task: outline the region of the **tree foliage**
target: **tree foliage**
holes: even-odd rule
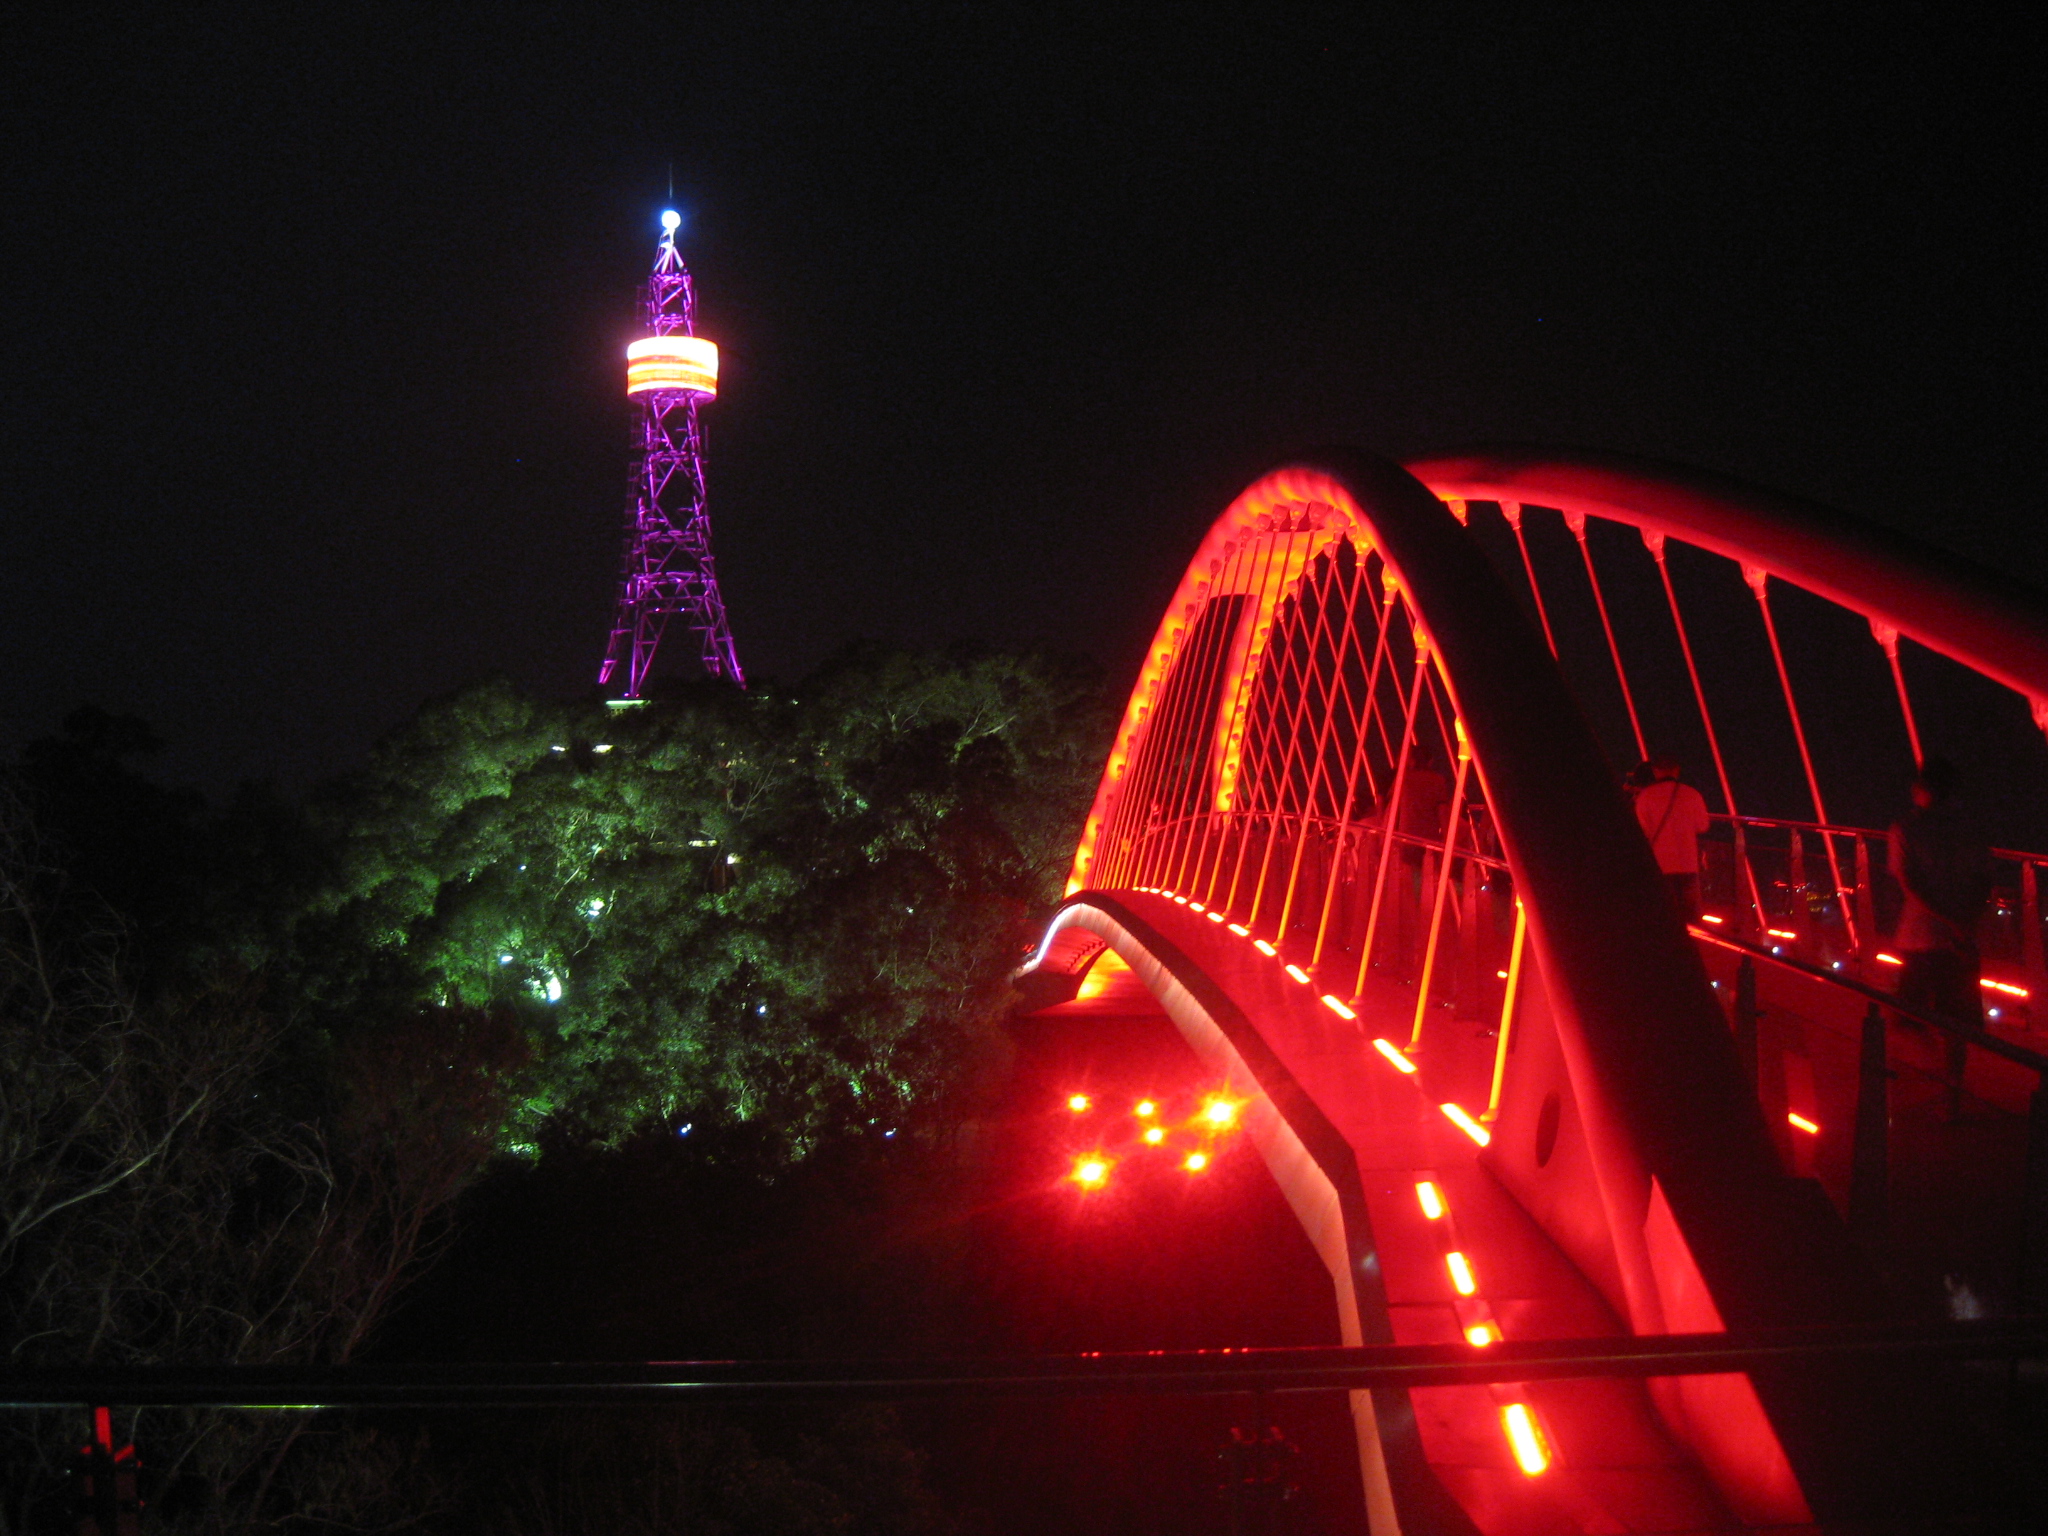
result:
[[[536,1068],[510,1140],[536,1146],[550,1134],[609,1139],[644,1125],[744,1124],[776,1154],[799,1155],[824,1134],[898,1130],[992,1050],[1008,972],[1058,887],[1095,769],[1102,718],[1091,679],[1035,659],[852,652],[798,689],[694,687],[635,711],[550,703],[493,683],[430,706],[317,808],[334,870],[297,935],[306,995],[337,1019],[379,998],[514,1009],[535,1042]]]

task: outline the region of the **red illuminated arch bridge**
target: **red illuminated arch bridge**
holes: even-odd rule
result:
[[[1898,977],[1883,830],[1917,758],[1938,749],[2031,800],[2048,779],[2048,620],[2023,592],[1844,518],[1702,477],[1587,457],[1487,452],[1400,466],[1336,450],[1274,469],[1223,511],[1190,561],[1134,687],[1075,856],[1068,894],[1020,982],[1066,996],[1111,952],[1245,1102],[1246,1120],[1331,1275],[1346,1343],[1488,1342],[1806,1326],[2021,1307],[2048,1259],[2024,1252],[2028,1118],[2046,1059],[2029,1010],[2045,988],[2035,830],[2010,817],[1980,938],[1983,1017],[1923,1022],[1877,1006]],[[1681,1531],[1812,1525],[1918,1497],[1940,1382],[1841,1370],[1376,1391],[1352,1398],[1366,1502],[1374,1531]],[[1714,808],[1697,923],[1673,907],[1614,766],[1660,750],[1679,754]]]

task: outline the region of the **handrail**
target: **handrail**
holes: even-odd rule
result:
[[[1189,824],[1218,818],[1251,820],[1261,818],[1286,821],[1298,825],[1305,823],[1319,828],[1379,832],[1383,830],[1376,820],[1349,820],[1326,816],[1302,817],[1294,813],[1270,810],[1232,810],[1199,812],[1163,819],[1140,830],[1139,837],[1146,839],[1183,828]],[[1460,845],[1452,854],[1454,858],[1470,860],[1486,868],[1508,874],[1510,865],[1504,857],[1478,852]],[[1394,842],[1442,853],[1449,839],[1396,831],[1392,835]]]
[[[1833,836],[1860,837],[1882,842],[1889,837],[1889,829],[1873,828],[1766,817],[1746,814],[1734,815],[1724,812],[1710,812],[1710,821],[1732,825],[1780,828]],[[1991,857],[1998,860],[2032,863],[2048,868],[2048,853],[1993,847],[1987,849]]]
[[[1905,1019],[1944,1031],[1957,1038],[2038,1073],[2048,1082],[2048,1056],[2011,1043],[1985,1030],[1902,1006],[1894,995],[1834,971],[1791,959],[1760,946],[1750,945],[1689,924],[1688,930],[1695,939],[1756,959],[1857,994]]]
[[[2048,1354],[2048,1317],[2030,1316],[1960,1324],[1758,1328],[1731,1332],[1498,1341],[1482,1349],[1462,1343],[1221,1349],[988,1358],[390,1365],[46,1366],[0,1369],[0,1410],[101,1406],[202,1406],[306,1410],[364,1406],[446,1408],[813,1397],[962,1398],[1224,1393],[1435,1386],[1551,1379],[1675,1376],[1765,1370],[1863,1358],[2012,1358]]]

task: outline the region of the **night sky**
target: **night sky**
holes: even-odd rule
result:
[[[743,661],[754,678],[799,676],[852,638],[1056,646],[1128,675],[1201,530],[1241,484],[1293,449],[1339,441],[1398,455],[1504,440],[1601,447],[1703,465],[1877,518],[2048,585],[2037,465],[2043,418],[2039,30],[1995,32],[1934,7],[1800,8],[1801,20],[1703,6],[1560,23],[1547,7],[1186,8],[905,6],[58,8],[0,48],[7,332],[0,428],[0,753],[87,701],[148,717],[172,743],[162,771],[219,791],[244,776],[300,785],[347,765],[428,697],[494,672],[563,695],[588,688],[608,628],[629,448],[621,365],[672,164],[703,331],[723,348],[723,394],[707,415],[720,572]]]

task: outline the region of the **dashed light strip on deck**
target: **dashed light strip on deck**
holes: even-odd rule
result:
[[[1454,1250],[1445,1255],[1446,1265],[1454,1288],[1460,1296],[1472,1296],[1476,1290],[1476,1281],[1468,1261],[1462,1252]]]
[[[1417,1072],[1417,1067],[1400,1049],[1384,1038],[1374,1038],[1373,1045],[1396,1069],[1405,1075],[1411,1075]]]
[[[1529,1406],[1521,1402],[1505,1405],[1502,1411],[1503,1425],[1518,1465],[1525,1474],[1533,1477],[1547,1470],[1551,1462],[1551,1455]]]
[[[1464,1109],[1453,1103],[1440,1104],[1441,1111],[1469,1137],[1481,1147],[1487,1146],[1491,1139],[1490,1132],[1470,1116]]]

